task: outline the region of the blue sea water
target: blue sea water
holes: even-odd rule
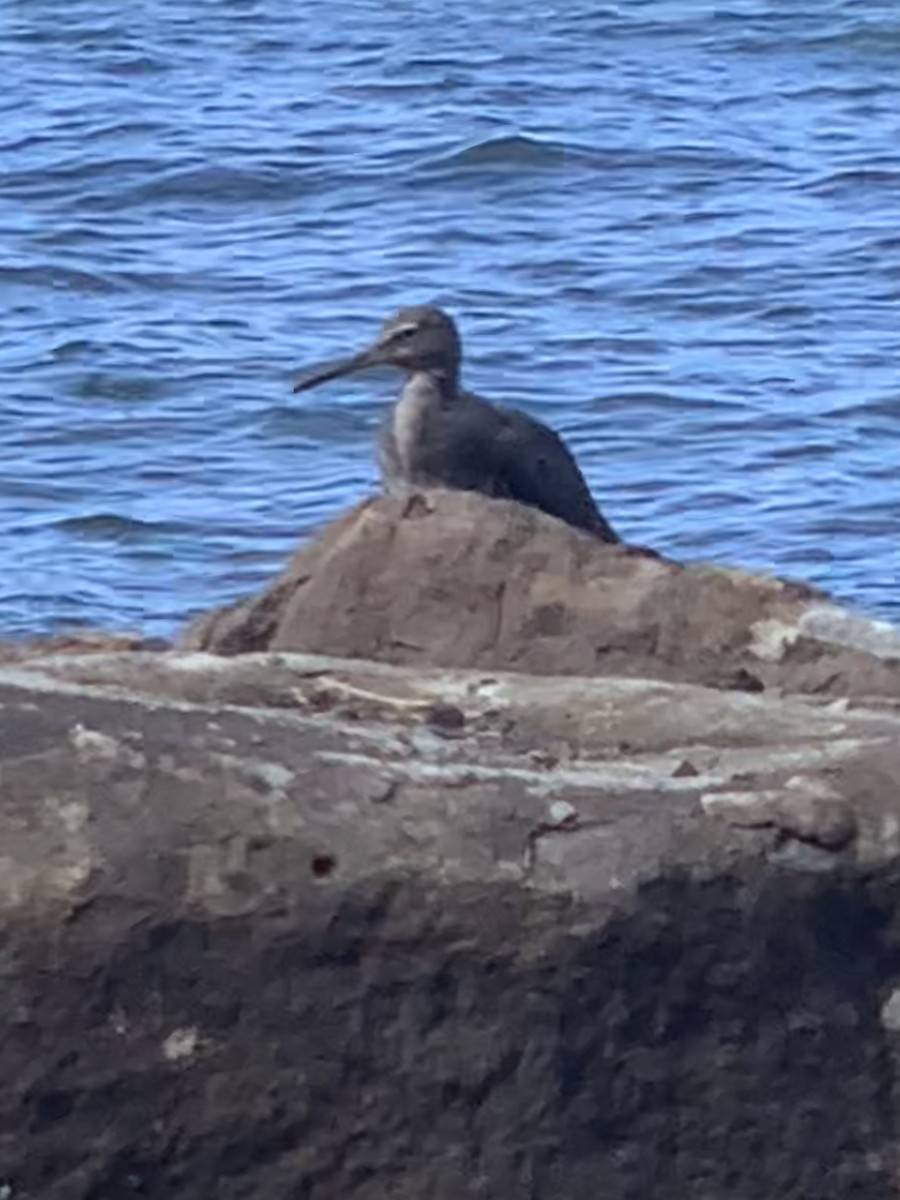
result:
[[[459,318],[467,349],[467,385],[495,400],[519,405],[555,425],[571,443],[606,514],[624,536],[684,559],[718,559],[812,580],[874,613],[900,616],[900,9],[894,0],[630,0],[620,3],[555,0],[537,7],[457,0],[142,0],[6,0],[0,8],[0,580],[2,636],[87,624],[169,635],[188,615],[260,586],[301,539],[374,485],[373,431],[393,381],[369,377],[292,397],[290,379],[297,367],[361,344],[396,304],[437,299]]]

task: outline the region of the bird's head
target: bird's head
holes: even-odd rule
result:
[[[314,368],[300,376],[293,386],[296,393],[321,383],[379,365],[391,365],[407,372],[425,371],[442,374],[455,381],[461,356],[461,343],[455,323],[445,312],[435,306],[424,305],[404,308],[384,322],[378,335],[370,346],[351,357]]]

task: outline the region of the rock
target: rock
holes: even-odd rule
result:
[[[106,654],[112,651],[133,650],[160,650],[170,648],[162,639],[148,639],[139,634],[113,634],[84,629],[80,629],[69,633],[35,638],[18,642],[0,642],[0,663],[14,663],[36,658],[66,654],[81,655],[91,653]]]
[[[848,614],[807,586],[708,565],[684,566],[635,548],[605,545],[533,509],[468,493],[430,492],[407,500],[385,497],[365,502],[340,518],[294,557],[284,572],[261,595],[199,618],[182,636],[181,647],[230,654],[267,650],[327,653],[398,664],[520,671],[535,674],[644,677],[753,692],[769,688],[834,697],[900,699],[900,634],[885,625]]]
[[[0,667],[0,1022],[0,1193],[18,1200],[385,1199],[673,1200],[771,1200],[897,1197],[900,910],[900,716],[890,707],[834,707],[810,698],[711,690],[673,681],[424,669],[299,654],[124,653],[46,656]],[[612,614],[602,580],[620,572],[634,600],[640,571],[648,593],[691,572],[622,555],[607,560],[572,542],[564,626],[595,588]],[[801,620],[800,594],[718,581],[719,640],[736,656],[738,613]],[[768,820],[748,829],[706,811],[703,796],[768,795]],[[309,585],[350,569],[328,534]],[[645,600],[662,624],[653,654],[672,667],[677,657],[661,605]],[[698,647],[702,633],[685,608],[681,629]],[[355,516],[344,528],[349,540],[362,537]]]
[[[827,849],[837,849],[847,844],[855,836],[856,826],[852,806],[827,782],[802,776],[795,776],[787,781],[783,789],[775,790],[712,793],[703,797],[701,802],[708,813],[722,816],[738,827],[757,828],[771,826],[802,841],[813,843]]]

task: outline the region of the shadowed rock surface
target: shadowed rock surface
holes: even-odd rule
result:
[[[600,543],[533,509],[466,493],[428,492],[408,500],[385,497],[367,501],[338,519],[295,555],[284,572],[260,595],[196,620],[182,638],[182,647],[231,654],[269,649],[328,653],[410,665],[468,667],[538,673],[643,677],[754,691],[766,687],[843,697],[900,697],[900,637],[895,629],[848,614],[807,586],[710,565],[683,566],[637,549]]]
[[[502,1199],[883,1200],[897,1195],[897,1067],[900,1008],[900,721],[893,708],[726,692],[667,682],[414,669],[290,654],[237,656],[138,652],[50,657],[0,668],[0,896],[4,1001],[0,1013],[0,1182],[14,1200],[114,1200],[133,1195],[171,1200]]]

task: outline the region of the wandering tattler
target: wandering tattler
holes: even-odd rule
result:
[[[568,447],[552,429],[522,412],[498,407],[460,388],[461,340],[454,321],[443,311],[430,305],[404,308],[385,322],[372,345],[354,356],[308,370],[294,385],[295,392],[377,365],[391,364],[407,374],[399,399],[390,411],[380,438],[380,464],[383,484],[388,493],[429,486],[471,491],[513,500],[540,509],[609,543],[620,540],[602,516]]]

